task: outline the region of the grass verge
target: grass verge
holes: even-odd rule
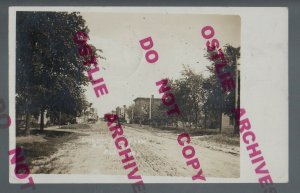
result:
[[[26,162],[31,170],[34,166],[33,161],[41,159],[44,157],[48,157],[55,153],[60,148],[62,144],[70,140],[73,140],[78,138],[82,134],[70,132],[60,131],[47,131],[41,132],[38,130],[32,130],[31,135],[23,137],[19,137],[19,141],[17,136],[17,146],[21,146],[23,148],[26,160]],[[50,171],[42,166],[41,165],[39,169],[36,173],[49,173]]]

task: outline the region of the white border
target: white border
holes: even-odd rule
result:
[[[251,121],[253,129],[256,135],[274,182],[279,183],[288,182],[288,50],[288,12],[287,8],[251,8],[207,7],[203,8],[199,7],[9,7],[9,14],[9,111],[13,119],[15,115],[15,53],[16,11],[68,11],[124,13],[165,13],[188,14],[208,14],[231,15],[240,15],[241,19],[241,106],[246,108],[247,114]],[[132,183],[124,176],[102,175],[72,175],[44,174],[32,174],[35,183]],[[207,183],[257,183],[258,176],[254,174],[254,168],[251,164],[244,146],[241,141],[241,175],[239,179],[223,178],[207,178]],[[143,176],[145,183],[195,183],[188,177],[159,177]],[[15,122],[12,121],[9,134],[9,149],[15,148],[16,141]],[[26,183],[15,178],[12,165],[9,165],[9,179],[10,183]],[[277,140],[282,140],[279,147]],[[263,56],[256,51],[262,51]],[[281,36],[277,35],[279,29]],[[274,155],[273,149],[277,150]],[[262,45],[266,49],[261,49]],[[263,127],[263,131],[258,129]],[[277,108],[271,108],[273,106]]]

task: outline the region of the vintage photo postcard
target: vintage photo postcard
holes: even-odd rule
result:
[[[232,8],[114,7],[9,7],[9,85],[10,109],[12,120],[9,139],[10,183],[134,183],[138,184],[151,183],[265,183],[288,182],[288,164],[287,63],[288,51],[287,10],[283,8]]]

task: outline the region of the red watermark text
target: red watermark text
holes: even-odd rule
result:
[[[20,147],[15,148],[17,149],[13,149],[8,152],[11,157],[12,155],[10,162],[13,166],[15,163],[15,168],[14,170],[15,176],[19,179],[28,181],[28,184],[24,185],[21,186],[21,189],[25,189],[26,188],[31,187],[34,189],[35,189],[35,185],[33,179],[30,175],[30,170],[28,166],[25,162],[25,158],[23,149]]]
[[[118,123],[118,116],[115,114],[105,114],[105,118],[107,121],[107,126],[109,127],[109,131],[110,131],[119,155],[122,159],[121,161],[123,165],[123,168],[127,171],[128,169],[129,173],[127,174],[127,178],[130,180],[134,180],[135,182],[132,186],[133,189],[135,193],[138,192],[142,191],[142,189],[145,190],[145,188],[143,180],[141,175],[137,174],[138,170],[139,171],[138,167],[136,163],[127,139],[124,134],[123,126],[122,125]]]

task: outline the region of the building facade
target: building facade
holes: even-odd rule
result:
[[[161,99],[159,98],[154,98],[153,94],[151,98],[141,97],[134,99],[134,108],[132,114],[134,115],[130,118],[133,119],[133,122],[141,124],[141,123],[146,124],[151,120],[152,116],[153,109],[159,107],[161,103]]]

